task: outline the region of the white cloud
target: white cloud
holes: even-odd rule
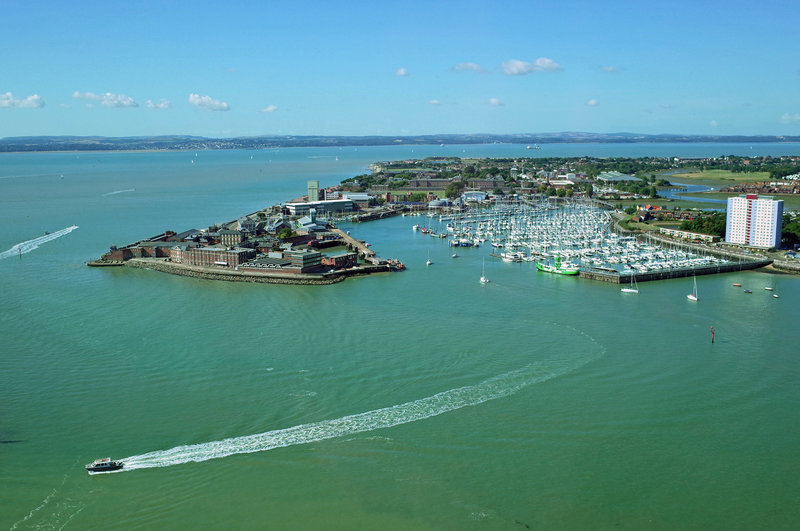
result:
[[[442,104],[440,100],[434,99],[433,99],[428,102],[431,106],[432,105],[438,106]]]
[[[71,97],[77,99],[85,99],[94,101],[98,101],[103,105],[107,107],[114,107],[118,108],[127,107],[138,107],[138,104],[129,96],[122,94],[116,94],[108,92],[101,95],[90,92],[82,93],[76,90]]]
[[[278,110],[278,107],[274,105],[268,105],[268,106],[260,110],[259,112],[264,113],[270,113],[274,112]]]
[[[551,72],[563,70],[563,67],[549,58],[542,57],[537,59],[532,63],[515,59],[511,59],[502,63],[503,72],[508,75],[523,75],[539,71],[547,71]]]
[[[45,106],[44,102],[38,94],[35,94],[22,99],[16,99],[10,91],[4,94],[0,94],[0,108],[9,108],[13,107],[20,108],[40,108]]]
[[[599,101],[596,99],[591,99],[586,102],[587,107],[588,106],[595,106],[599,105]]]
[[[535,60],[535,70],[540,71],[558,71],[563,70],[563,67],[551,59],[542,57]]]
[[[214,111],[226,111],[230,110],[228,103],[214,99],[209,96],[201,96],[198,94],[190,93],[188,102],[196,106],[205,108]]]
[[[796,123],[800,123],[800,113],[784,113],[780,119],[781,123],[787,124]]]
[[[620,71],[615,67],[611,66],[604,66],[600,68],[602,69],[601,70],[608,73],[616,73]]]
[[[711,127],[716,127],[718,126],[718,122],[715,120],[711,120],[708,125]]]
[[[400,77],[404,77],[409,75],[408,70],[405,68],[398,68],[395,73],[395,75]]]
[[[494,106],[503,106],[504,104],[500,99],[496,98],[490,98],[488,101],[489,105]]]
[[[479,65],[475,63],[469,62],[461,63],[454,66],[452,70],[459,71],[483,71],[483,68]]]
[[[154,103],[153,101],[149,100],[146,101],[146,107],[150,109],[168,109],[171,105],[169,101],[163,98],[161,98],[158,103]]]
[[[514,59],[512,59],[502,63],[502,68],[505,74],[510,75],[524,75],[529,73],[533,71],[533,66],[531,63]]]

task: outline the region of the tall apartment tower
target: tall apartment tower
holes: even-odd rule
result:
[[[776,200],[771,196],[760,196],[747,194],[728,198],[726,224],[726,242],[758,247],[780,247],[783,209],[783,200]]]
[[[310,202],[319,201],[319,180],[311,180],[307,182],[308,196],[308,201]]]

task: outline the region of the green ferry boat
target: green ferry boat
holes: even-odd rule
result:
[[[536,263],[537,269],[541,271],[565,275],[578,275],[580,272],[579,266],[574,264],[568,263],[562,265],[560,256],[556,255],[555,261],[554,265],[544,263],[540,261]]]

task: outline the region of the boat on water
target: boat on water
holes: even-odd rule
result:
[[[621,288],[621,292],[628,293],[637,293],[637,295],[639,291],[638,288],[638,284],[635,279],[635,274],[632,274],[631,277],[630,287]]]
[[[97,473],[110,472],[122,469],[125,464],[121,461],[112,461],[110,457],[97,459],[91,463],[84,466],[86,470],[91,473]]]
[[[752,293],[752,290],[746,289],[745,288],[744,293],[748,293],[748,294]]]
[[[698,301],[696,277],[693,271],[693,292],[687,295],[687,299],[693,301]]]
[[[554,264],[548,264],[541,262],[536,262],[537,269],[541,271],[565,275],[577,275],[581,272],[577,265],[568,262],[562,264],[560,255],[556,255],[555,262]]]
[[[765,290],[769,291],[773,291],[773,288],[771,287],[764,287]]]
[[[740,287],[743,285],[740,283],[733,283],[733,286],[736,287]]]
[[[490,281],[485,275],[485,258],[483,261],[482,274],[482,276],[480,278],[480,282],[483,284],[489,283]]]

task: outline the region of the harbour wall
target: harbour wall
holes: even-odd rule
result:
[[[729,262],[717,264],[712,264],[690,268],[671,269],[631,273],[614,273],[603,271],[587,269],[580,272],[580,278],[621,284],[631,282],[634,275],[637,282],[641,282],[689,277],[695,275],[706,275],[756,269],[770,265],[773,261],[766,259],[743,262]]]
[[[285,275],[262,273],[248,273],[240,271],[191,267],[165,261],[161,259],[143,259],[133,258],[125,262],[125,267],[147,269],[184,276],[214,280],[293,285],[327,285],[337,283],[345,279],[345,275],[341,274],[311,275],[294,274],[290,275]]]

